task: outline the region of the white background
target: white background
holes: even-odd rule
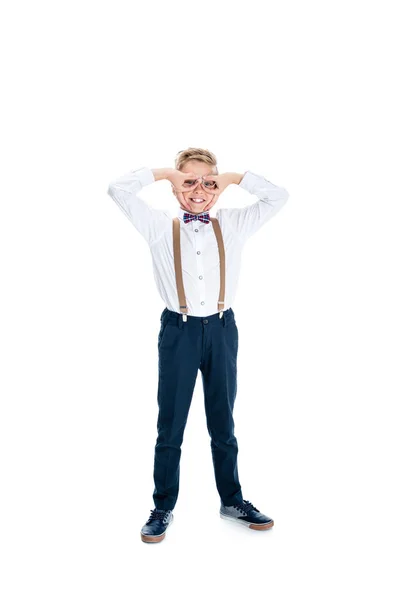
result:
[[[2,16],[2,52],[1,345],[1,594],[3,599],[131,599],[141,594],[149,599],[226,598],[313,599],[398,598],[399,530],[398,456],[399,352],[399,162],[398,25],[394,14],[395,2],[304,2],[186,3],[81,2],[19,2]],[[153,466],[157,411],[157,340],[163,303],[156,290],[148,246],[107,194],[108,183],[130,169],[172,167],[176,153],[189,146],[205,147],[216,154],[220,172],[253,170],[288,190],[290,197],[284,208],[247,242],[234,309],[239,330],[238,389],[234,414],[239,448],[239,471],[244,497],[275,520],[274,529],[258,533],[220,519],[199,373],[182,448],[180,491],[173,524],[161,544],[143,544],[139,532],[153,506]],[[143,190],[143,198],[156,207],[179,208],[167,181],[160,181]],[[257,198],[231,185],[214,207],[245,206]]]

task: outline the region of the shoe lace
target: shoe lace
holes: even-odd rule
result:
[[[234,507],[244,511],[247,515],[250,510],[254,510],[258,512],[260,512],[250,501],[244,500],[240,503],[236,504],[234,504]]]
[[[151,521],[159,519],[160,520],[164,520],[167,515],[172,511],[168,510],[158,509],[154,508],[156,509],[151,509],[150,513],[151,513],[147,523],[150,523]]]

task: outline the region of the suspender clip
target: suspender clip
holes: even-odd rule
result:
[[[185,321],[186,323],[187,319],[187,314],[183,313],[182,316],[183,321]]]

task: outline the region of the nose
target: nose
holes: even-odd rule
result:
[[[203,183],[203,179],[201,178],[197,180],[197,184],[196,184],[194,189],[196,189],[197,191],[199,184],[202,190],[203,189],[202,185]]]

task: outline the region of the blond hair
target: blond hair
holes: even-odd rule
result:
[[[206,149],[200,148],[195,148],[191,147],[184,150],[179,151],[175,158],[175,167],[177,170],[181,170],[185,163],[191,160],[196,160],[207,164],[212,166],[215,170],[215,174],[218,174],[217,161],[216,156],[210,151]]]

